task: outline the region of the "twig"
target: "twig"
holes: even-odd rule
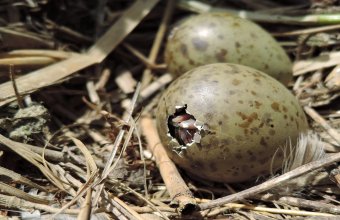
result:
[[[60,208],[55,208],[50,205],[39,204],[37,203],[31,202],[21,199],[18,198],[14,196],[9,196],[0,194],[0,206],[3,207],[11,209],[26,209],[30,210],[35,209],[42,210],[51,213],[56,213],[60,211]],[[65,212],[63,213],[72,214],[78,214],[80,210],[76,209],[67,209],[63,211]]]
[[[113,149],[107,162],[106,163],[99,180],[100,182],[104,179],[109,175],[110,169],[116,154],[118,150],[118,148],[120,144],[123,139],[125,133],[125,129],[121,128],[115,140]],[[130,124],[129,123],[132,118],[132,114],[138,97],[140,90],[140,84],[138,84],[132,100],[130,104],[131,104],[128,112],[127,118],[124,120],[126,124]],[[93,202],[94,206],[99,200],[99,198],[104,187],[104,183],[101,183],[96,187],[96,191]]]
[[[130,211],[130,209],[128,210],[123,206],[115,200],[110,198],[109,194],[104,189],[103,191],[104,197],[108,206],[105,208],[110,209],[112,209],[113,214],[115,214],[118,219],[124,219],[135,220],[139,220],[141,219],[137,219]],[[134,213],[136,212],[134,211],[133,211]]]
[[[26,148],[24,144],[17,142],[11,140],[0,134],[0,143],[6,146],[14,152],[15,152],[29,162],[38,168],[51,182],[61,190],[66,191],[69,187],[67,186],[58,179],[51,171],[48,167],[44,166],[47,163],[43,164],[44,160],[42,156],[30,151],[30,149]],[[47,164],[51,167],[52,167],[52,164]]]
[[[127,205],[121,200],[117,197],[113,197],[113,200],[119,204],[128,211],[138,220],[143,220],[145,219],[141,216],[134,210]]]
[[[109,80],[111,74],[111,70],[109,68],[105,68],[102,72],[100,77],[98,81],[95,84],[95,86],[96,90],[100,90],[104,89],[104,88]]]
[[[45,20],[54,32],[54,33],[59,34],[65,37],[72,38],[72,41],[74,41],[88,44],[93,42],[93,40],[91,38],[80,33],[75,31],[75,30],[65,26],[63,26],[59,23],[57,24],[52,21],[52,20],[45,18]]]
[[[131,188],[125,185],[120,181],[111,179],[111,180],[107,181],[111,184],[118,185],[127,192],[134,194],[137,197],[143,201],[151,207],[154,211],[159,213],[165,220],[169,220],[169,218],[162,213],[158,206],[156,206],[148,200],[145,198],[140,194]]]
[[[150,84],[140,92],[140,101],[138,102],[141,102],[146,99],[147,99],[156,92],[160,90],[163,87],[172,81],[173,78],[171,74],[167,73],[166,73],[156,80]]]
[[[331,31],[335,30],[340,29],[340,24],[335,24],[337,25],[332,25],[319,27],[307,28],[306,30],[306,28],[299,30],[285,32],[279,33],[272,33],[273,36],[281,37],[286,36],[293,36],[297,35],[310,34],[322,32]]]
[[[130,71],[127,69],[125,69],[121,68],[116,75],[115,81],[118,86],[125,94],[129,94],[134,92],[135,91],[135,87],[137,84],[136,80],[133,77],[131,71]]]
[[[94,82],[90,80],[86,83],[86,87],[88,92],[89,98],[92,103],[99,104],[100,102],[100,98],[95,88]]]
[[[85,182],[81,188],[79,188],[77,194],[73,197],[71,201],[67,202],[58,212],[54,214],[54,217],[59,214],[63,212],[67,209],[72,205],[86,193],[87,193],[94,181],[97,176],[98,173],[96,172],[92,173],[91,174],[91,175],[87,181]]]
[[[221,208],[213,211],[207,214],[209,215],[206,216],[214,216],[218,214],[227,210],[234,209],[243,209],[257,211],[273,213],[280,214],[292,215],[307,216],[334,216],[334,215],[326,213],[316,212],[305,211],[297,210],[291,210],[275,208],[271,208],[255,206],[250,205],[231,203],[227,203],[229,204],[226,204]]]
[[[1,166],[0,167],[0,176],[6,176],[10,178],[15,182],[16,182],[30,186],[30,187],[40,189],[38,190],[45,191],[46,193],[47,189],[46,188],[39,185],[26,178],[19,174],[11,170],[9,170]]]
[[[197,204],[191,192],[180,175],[175,165],[169,158],[164,148],[159,139],[153,120],[148,116],[143,116],[141,119],[141,126],[145,137],[148,143],[148,147],[153,154],[155,158],[160,171],[161,175],[169,193],[172,200],[172,205],[179,208],[178,209],[181,214],[190,213],[196,209]]]
[[[326,86],[331,89],[338,88],[340,88],[340,64],[338,65],[334,68],[333,69],[328,75],[325,80]]]
[[[76,146],[80,149],[84,156],[86,160],[86,164],[87,170],[86,180],[87,182],[91,181],[91,176],[92,176],[98,172],[98,169],[94,160],[94,159],[91,154],[83,143],[79,140],[71,137]],[[92,188],[88,187],[86,191],[86,195],[85,200],[83,203],[81,210],[77,218],[77,219],[82,220],[90,219],[92,207],[91,203],[92,195]],[[80,189],[86,188],[86,184],[84,184],[84,187],[80,187]],[[63,210],[65,206],[61,209]]]
[[[31,202],[42,204],[49,204],[50,202],[49,200],[41,198],[40,197],[31,195],[25,192],[13,187],[2,182],[0,182],[0,191],[7,194],[23,199],[24,199]]]
[[[256,211],[274,213],[278,214],[291,215],[310,216],[334,216],[334,215],[326,213],[318,212],[312,212],[297,210],[279,209],[273,208],[269,208],[256,206],[252,206],[241,204],[232,203],[225,205],[228,207],[225,207],[215,210],[207,214],[208,217],[217,215],[231,209],[243,209]]]
[[[92,188],[88,188],[87,191],[86,195],[85,200],[83,203],[79,213],[77,217],[78,220],[89,220],[91,216],[92,205],[91,204]]]
[[[153,211],[155,210],[150,207],[146,206],[142,207],[137,206],[134,206],[130,207],[130,208],[139,213],[148,213],[155,212]],[[169,212],[176,213],[176,209],[168,207],[165,207],[157,206],[158,209],[164,212]]]
[[[302,75],[300,75],[296,80],[292,89],[294,92],[295,90],[295,93],[299,92],[299,90],[300,86],[304,79],[304,76]]]
[[[336,182],[336,184],[340,189],[340,166],[338,166],[338,167],[332,170],[330,174],[330,178],[335,184]]]
[[[9,63],[19,67],[20,69],[27,68],[35,68],[49,65],[50,64],[57,62],[58,60],[55,59],[50,57],[36,56],[31,56],[29,57],[17,57],[1,58],[0,61],[0,69],[1,69],[8,66]]]
[[[1,48],[2,50],[4,45],[6,49],[10,49],[15,48],[15,49],[20,48],[55,48],[55,42],[53,42],[49,40],[43,39],[27,31],[27,28],[25,31],[21,31],[11,30],[10,28],[6,27],[0,27],[0,31],[2,44],[1,43]]]
[[[66,153],[65,153],[58,151],[47,149],[44,150],[42,147],[35,146],[28,144],[17,142],[16,142],[24,148],[26,148],[33,152],[37,154],[42,155],[44,151],[45,157],[46,159],[52,161],[66,162],[70,161]],[[4,151],[8,151],[10,149],[4,147],[0,145],[0,150]]]
[[[138,104],[136,109],[138,110],[142,107],[144,107],[143,105],[145,101],[166,85],[171,82],[173,78],[171,74],[167,73],[166,73],[159,78],[151,83],[143,89],[140,93],[138,101]],[[121,102],[123,107],[126,109],[129,105],[130,107],[131,100],[127,99],[126,99]],[[148,109],[143,109],[146,110]]]
[[[269,194],[270,195],[265,195],[258,198],[265,201],[269,201],[281,204],[287,204],[293,206],[306,208],[315,210],[339,215],[340,213],[340,207],[333,205],[317,201],[308,200],[304,199],[286,196],[277,198],[276,196]]]
[[[122,45],[130,52],[140,60],[146,67],[150,69],[155,69],[159,67],[154,63],[153,63],[146,57],[140,52],[131,45],[127,43],[123,43]]]
[[[232,202],[241,200],[258,194],[278,186],[284,183],[289,180],[319,168],[324,167],[336,162],[340,161],[340,153],[337,153],[330,156],[322,158],[322,159],[308,163],[297,168],[282,175],[275,178],[269,180],[263,183],[245,190],[238,193],[234,194],[211,201],[207,203],[200,204],[199,207],[202,210],[208,209],[216,207]]]
[[[163,18],[162,19],[161,24],[160,24],[154,41],[148,57],[149,62],[154,63],[156,60],[159,50],[167,28],[169,23],[172,16],[173,11],[176,4],[176,1],[171,0],[167,0],[167,3]],[[152,78],[151,74],[151,70],[148,68],[143,72],[142,80],[141,84],[143,89],[146,85],[148,85]]]
[[[1,53],[0,54],[0,58],[17,57],[48,57],[60,60],[61,59],[65,59],[70,57],[74,53],[64,51],[52,50],[32,49],[24,49],[20,50],[13,50],[9,52]]]
[[[326,120],[321,117],[313,108],[306,106],[305,105],[304,109],[307,114],[314,120],[321,125],[330,136],[340,145],[340,135],[337,131],[328,124]]]
[[[296,76],[304,74],[313,71],[318,70],[322,68],[326,68],[337,65],[339,64],[340,56],[340,51],[335,51],[337,52],[331,52],[327,54],[323,54],[315,58],[304,60],[298,61],[293,64],[293,75]]]
[[[138,140],[138,144],[139,148],[140,156],[143,163],[143,176],[144,182],[143,180],[144,185],[145,197],[149,198],[148,188],[147,181],[147,170],[145,158],[143,151],[144,151],[143,148],[141,136],[140,130],[134,120],[132,120],[134,128],[134,133]]]
[[[13,64],[10,64],[9,67],[9,72],[10,78],[12,82],[13,88],[18,104],[18,105],[20,108],[24,108],[24,106],[22,98],[20,94],[19,93],[16,82],[14,70],[13,72]]]

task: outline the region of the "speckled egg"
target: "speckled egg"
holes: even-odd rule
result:
[[[276,170],[282,166],[285,146],[290,141],[294,144],[299,135],[309,128],[303,111],[295,97],[283,85],[273,78],[255,69],[237,64],[218,63],[198,67],[180,76],[169,86],[160,99],[156,114],[158,134],[170,157],[176,164],[192,174],[205,179],[220,182],[239,182],[249,180]]]
[[[272,36],[258,25],[248,20],[240,18],[224,13],[206,13],[199,15],[190,17],[174,28],[169,37],[166,45],[165,58],[169,71],[176,77],[196,67],[207,64],[224,62],[240,64],[252,67],[270,75],[286,85],[290,80],[292,76],[292,64],[289,58],[283,49]]]

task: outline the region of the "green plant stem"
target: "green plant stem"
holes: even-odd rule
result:
[[[268,14],[261,12],[255,12],[243,10],[235,10],[227,8],[220,8],[214,7],[202,2],[194,0],[179,0],[177,6],[183,9],[198,13],[215,12],[225,12],[239,17],[244,18],[258,22],[275,23],[291,24],[300,25],[321,25],[340,24],[340,14],[315,14],[300,16],[289,16],[272,14]]]

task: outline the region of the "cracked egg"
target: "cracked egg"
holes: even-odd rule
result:
[[[176,77],[196,67],[212,63],[218,63],[223,62],[239,64],[249,66],[264,72],[270,75],[286,85],[292,77],[292,64],[289,58],[283,49],[273,37],[269,33],[259,26],[251,21],[230,15],[226,13],[204,13],[199,15],[190,17],[186,19],[173,29],[168,38],[165,53],[165,61],[167,64],[169,72]]]
[[[165,147],[170,158],[179,166],[193,175],[209,180],[220,182],[242,182],[265,175],[282,167],[284,154],[288,153],[285,147],[288,142],[295,143],[299,135],[309,128],[303,111],[295,97],[279,82],[266,74],[252,68],[236,64],[218,63],[198,67],[184,74],[178,78],[169,86],[160,99],[157,110],[157,127],[160,138]]]

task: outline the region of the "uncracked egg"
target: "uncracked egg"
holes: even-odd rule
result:
[[[173,29],[168,38],[165,51],[165,61],[167,64],[169,72],[176,77],[190,70],[195,67],[208,64],[225,62],[246,65],[264,72],[270,75],[286,85],[292,79],[292,64],[289,58],[283,49],[273,37],[269,33],[259,26],[251,21],[230,15],[226,13],[204,13],[199,15],[190,17],[186,19]]]

